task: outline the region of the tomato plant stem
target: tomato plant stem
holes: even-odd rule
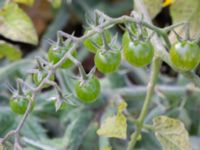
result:
[[[142,110],[138,119],[138,123],[136,127],[137,127],[135,132],[131,135],[131,139],[128,145],[128,149],[126,150],[133,150],[133,148],[134,148],[137,141],[137,139],[141,132],[143,126],[144,120],[148,111],[151,101],[154,91],[154,90],[159,73],[161,62],[161,61],[158,57],[154,57],[152,64],[152,70],[149,83],[148,84],[146,96],[142,109]]]
[[[147,114],[154,90],[160,67],[162,59],[164,61],[176,70],[177,70],[173,65],[169,57],[168,53],[163,45],[161,39],[156,35],[160,35],[164,40],[167,47],[170,47],[170,42],[166,33],[170,30],[182,24],[174,25],[168,28],[162,29],[153,25],[147,11],[142,3],[142,0],[134,0],[134,5],[137,10],[143,14],[145,22],[142,20],[138,22],[137,18],[126,16],[122,16],[118,18],[112,18],[99,11],[95,11],[99,16],[104,18],[105,21],[93,28],[81,37],[77,37],[68,34],[58,30],[57,37],[58,35],[58,40],[62,40],[61,36],[71,39],[74,43],[73,45],[55,65],[49,64],[48,74],[41,82],[37,87],[33,87],[24,81],[23,85],[27,85],[27,88],[32,92],[33,96],[33,101],[34,101],[36,93],[40,92],[44,85],[48,83],[51,76],[56,73],[57,68],[59,68],[65,61],[65,60],[70,58],[73,51],[74,51],[87,39],[94,35],[97,31],[101,30],[105,30],[110,28],[117,24],[132,22],[134,23],[138,23],[151,30],[157,33],[152,39],[152,43],[154,44],[156,52],[153,61],[150,82],[149,80],[145,101],[142,110],[138,119],[137,129],[131,136],[131,140],[128,147],[128,150],[132,150],[136,143],[137,139],[141,132],[146,114]],[[16,129],[9,132],[1,139],[0,138],[0,143],[5,143],[6,140],[13,136],[17,137],[27,118],[31,108],[32,101],[30,101],[26,111],[19,124]],[[178,71],[186,77],[192,81],[196,86],[200,87],[200,81],[199,77],[192,72],[184,72]],[[81,71],[84,78],[86,77],[84,70],[79,62],[75,64],[78,65]]]

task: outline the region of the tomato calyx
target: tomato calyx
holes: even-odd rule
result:
[[[70,49],[72,47],[72,43],[70,39],[69,39],[65,41],[64,41],[62,46],[57,46],[57,44],[53,45],[49,48],[48,54],[48,58],[49,62],[52,62],[50,63],[55,64],[59,62],[63,57]],[[74,64],[73,61],[71,61],[68,57],[61,65],[60,67],[63,69],[65,69],[69,68]],[[71,55],[72,56],[75,58],[77,57],[77,53],[76,50],[72,52]]]
[[[108,46],[111,41],[112,37],[112,35],[109,30],[99,30],[101,31],[97,31],[97,33],[96,33],[90,37],[87,38],[83,43],[84,45],[88,50],[89,51],[93,53],[96,53],[97,51],[98,50],[102,48],[102,47],[106,47],[106,49],[110,49],[109,48]],[[87,30],[86,33],[88,32]]]
[[[15,92],[14,90],[12,97],[10,99],[9,104],[12,111],[20,115],[23,115],[26,111],[29,104],[31,101],[31,107],[30,109],[32,110],[34,106],[34,100],[32,99],[32,95],[30,91],[25,91],[23,88],[21,92],[18,88]]]
[[[62,91],[58,91],[58,93],[57,97],[55,97],[52,99],[50,100],[54,101],[56,111],[58,111],[60,108],[61,110],[66,108],[67,106],[67,104],[74,105],[75,107],[75,104],[70,101],[69,100],[72,95],[73,94],[63,95],[64,94],[60,92]]]
[[[114,72],[119,68],[121,61],[121,51],[116,49],[110,49],[112,50],[109,50],[105,51],[107,50],[101,51],[102,50],[97,51],[97,52],[94,58],[95,66],[96,66],[98,71],[102,73],[106,74]]]
[[[82,85],[86,83],[87,83],[87,81],[91,79],[94,75],[96,70],[96,66],[94,66],[87,75],[85,71],[83,68],[80,68],[79,71],[81,76],[78,80],[80,81],[80,85]]]
[[[34,69],[30,69],[29,72],[30,73],[32,78],[32,82],[37,86],[39,86],[44,79],[48,76],[49,72],[50,68],[51,70],[52,65],[47,62],[41,58],[37,58],[37,64]],[[55,77],[53,76],[55,75],[51,75],[49,79],[49,80],[53,81]],[[50,85],[46,84],[42,87],[45,88],[50,87],[48,86]]]

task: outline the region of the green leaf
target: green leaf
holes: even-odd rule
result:
[[[150,17],[153,18],[161,11],[162,7],[162,5],[163,1],[161,0],[143,0],[144,3],[146,7],[148,12],[149,12]]]
[[[27,59],[20,59],[22,60],[16,61],[5,66],[0,68],[0,81],[2,82],[9,77],[15,77],[16,79],[16,75],[19,70],[23,68],[23,69],[33,67],[34,63],[33,64],[33,60]]]
[[[162,150],[162,148],[160,144],[156,139],[154,134],[151,132],[143,132],[141,136],[142,138],[142,140],[138,141],[137,144],[137,148],[139,148],[136,150],[140,150],[139,149],[142,150]]]
[[[38,39],[37,34],[31,20],[21,8],[19,8],[17,4],[13,3],[10,3],[6,5],[0,10],[0,34],[1,34],[5,37],[14,41],[17,41],[32,44],[36,45],[38,43]]]
[[[93,115],[90,111],[84,110],[80,112],[76,118],[73,118],[73,120],[67,128],[66,132],[63,139],[64,140],[66,145],[65,148],[65,149],[70,150],[78,150],[79,148],[79,147],[84,140],[84,138],[85,134],[84,134],[88,127],[92,119]]]
[[[200,32],[199,23],[200,25],[200,1],[198,0],[177,0],[171,5],[170,9],[170,13],[173,20],[174,25],[175,24],[180,22],[187,21],[190,23],[190,30],[192,37]],[[185,33],[185,29],[183,28],[177,28],[177,32],[181,34]]]
[[[0,136],[2,136],[7,132],[13,128],[13,127],[16,123],[15,117],[16,117],[14,114],[9,111],[1,111],[0,114],[0,127],[1,125],[0,130]]]
[[[29,116],[29,118],[27,118],[27,119],[21,131],[21,132],[25,137],[29,137],[35,140],[37,139],[44,138],[46,137],[46,133],[44,128],[40,125],[39,119],[33,116]]]
[[[59,148],[57,147],[54,146],[57,145],[62,146],[63,144],[63,142],[61,138],[48,139],[46,138],[40,139],[37,141],[29,138],[23,137],[22,139],[26,144],[26,148],[22,148],[25,150],[47,150],[60,149],[60,146]]]
[[[34,4],[35,0],[14,0],[14,2],[19,3],[25,4],[31,6]]]
[[[5,42],[0,40],[0,58],[4,57],[8,57],[6,58],[12,61],[17,60],[18,60],[20,59],[22,54],[20,50],[13,46]]]
[[[127,106],[127,104],[123,101],[119,104],[118,109],[118,114],[116,116],[108,117],[105,121],[101,126],[100,129],[97,130],[97,134],[101,136],[112,137],[126,139],[127,135],[126,136],[127,129],[127,125],[126,118],[123,114],[122,112]]]
[[[84,143],[83,141],[79,148],[81,150],[95,150],[99,149],[98,146],[99,148],[98,142],[98,138],[99,138],[97,134],[96,135],[96,131],[98,128],[98,123],[96,122],[92,122],[85,132],[86,132],[85,136],[84,137]]]
[[[40,143],[40,145],[44,145],[49,148],[56,149],[63,149],[65,147],[66,141],[65,142],[62,138],[58,138],[48,139],[44,138],[42,139],[37,141],[37,143]],[[33,143],[32,146],[34,146]]]
[[[184,126],[184,125],[181,121],[165,116],[160,116],[153,119],[153,123],[155,130],[155,134],[157,138],[161,144],[164,150],[191,150],[191,147],[189,141],[188,133]]]

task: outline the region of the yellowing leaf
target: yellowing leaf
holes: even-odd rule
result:
[[[157,138],[160,142],[164,150],[191,150],[191,146],[190,146],[188,134],[185,128],[183,123],[181,121],[165,116],[160,116],[153,119],[153,123],[155,130],[155,134]]]
[[[6,58],[12,61],[20,59],[22,54],[20,50],[15,47],[14,47],[11,45],[3,41],[0,41],[0,58],[4,57],[8,57]]]
[[[118,109],[118,114],[116,116],[108,117],[105,121],[101,126],[100,129],[97,130],[97,134],[101,136],[112,137],[116,138],[120,138],[124,139],[128,136],[126,135],[127,129],[127,125],[126,118],[123,114],[122,112],[127,106],[127,104],[123,101],[119,104]]]
[[[31,6],[33,5],[35,0],[12,0],[15,2],[25,4]]]
[[[161,11],[162,7],[163,0],[143,0],[144,3],[151,18],[153,18]]]
[[[173,23],[174,24],[182,22],[189,22],[190,26],[190,28],[191,36],[193,37],[199,33],[200,33],[200,27],[199,29],[200,19],[200,0],[177,0],[171,5],[170,9],[170,13],[172,17]],[[182,37],[185,32],[185,28],[176,28],[176,30]],[[171,38],[172,40],[174,39],[172,38]]]
[[[101,150],[112,150],[112,148],[111,147],[107,147],[105,148],[101,148]]]
[[[124,101],[120,101],[122,102],[118,105],[118,113],[122,113],[123,110],[126,109],[127,105],[128,104]]]
[[[37,34],[35,30],[31,20],[30,19],[23,10],[19,8],[17,4],[13,3],[10,3],[4,6],[0,11],[0,34],[1,34],[5,37],[14,41],[24,42],[27,43],[34,44],[34,45],[38,43],[38,39]]]

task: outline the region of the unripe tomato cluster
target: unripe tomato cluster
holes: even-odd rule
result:
[[[119,69],[122,58],[123,58],[131,65],[135,67],[144,67],[150,63],[154,55],[154,48],[152,44],[148,38],[136,38],[131,34],[135,34],[136,30],[130,34],[130,31],[126,31],[122,37],[122,53],[116,45],[116,43],[112,44],[112,36],[109,30],[105,30],[103,36],[101,33],[97,33],[87,39],[83,42],[84,46],[91,52],[95,54],[94,61],[96,67],[99,72],[106,74],[114,72]],[[170,59],[173,65],[178,69],[182,71],[188,71],[193,69],[199,64],[200,60],[200,48],[196,42],[187,40],[183,40],[185,41],[180,41],[171,46],[169,53]],[[77,97],[81,102],[86,103],[92,103],[97,99],[101,92],[101,88],[100,83],[97,77],[93,74],[92,74],[78,80],[74,86],[74,89]],[[66,52],[68,52],[72,45],[73,44],[69,43],[63,47],[58,47],[53,45],[49,48],[48,55],[48,60],[53,64],[58,63],[63,57]],[[10,101],[10,106],[13,112],[20,114],[24,114],[27,108],[29,102],[29,98],[20,98],[12,97]],[[32,79],[37,87],[47,75],[44,69],[39,71],[41,72],[33,74]],[[66,69],[72,67],[73,63],[70,59],[66,59],[61,66],[62,69]],[[77,57],[77,52],[74,51],[70,54],[76,59]],[[50,76],[50,80],[54,80],[54,76]],[[44,85],[43,88],[48,87],[48,85]],[[33,109],[34,104],[31,108]]]
[[[115,71],[119,68],[121,61],[122,56],[120,51],[119,48],[114,47],[114,48],[111,47],[110,49],[100,48],[103,46],[103,42],[97,42],[97,36],[100,40],[100,34],[95,34],[95,35],[86,40],[85,40],[84,44],[88,49],[91,52],[95,53],[95,57],[94,59],[95,65],[99,72],[104,73],[104,74],[111,73]],[[122,39],[122,45],[123,49],[122,53],[124,57],[125,60],[132,65],[136,67],[142,67],[148,65],[151,61],[153,57],[154,53],[154,50],[153,46],[150,41],[136,40],[131,39],[130,35],[126,32],[125,32]],[[107,31],[109,30],[106,30],[106,41],[108,38],[108,43],[109,43],[111,35],[112,34]],[[93,46],[95,50],[90,50]],[[96,47],[100,47],[99,49]]]

